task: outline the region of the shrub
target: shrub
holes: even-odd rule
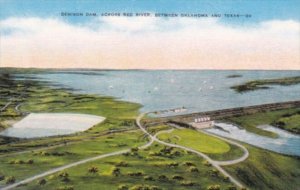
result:
[[[93,166],[89,168],[88,171],[90,173],[94,174],[98,172],[99,171],[97,167]]]
[[[173,168],[178,166],[179,164],[177,162],[173,162],[166,165],[169,166],[167,167]]]
[[[159,175],[161,176],[158,176],[158,180],[161,181],[168,181],[168,180],[167,176],[163,175]]]
[[[118,186],[118,190],[128,190],[130,188],[126,185],[122,185],[122,184]]]
[[[206,161],[202,163],[204,164],[204,165],[208,167],[212,166],[212,164],[207,161]]]
[[[131,154],[128,152],[126,152],[121,155],[125,156],[129,156]]]
[[[39,155],[45,156],[49,156],[51,155],[47,152],[43,151],[39,153],[41,154]]]
[[[225,182],[229,182],[230,180],[228,176],[224,176],[223,181]]]
[[[154,152],[150,151],[149,154],[149,156],[161,156],[161,153],[157,152]]]
[[[66,172],[63,172],[59,174],[59,178],[60,177],[62,182],[69,182],[70,181],[69,176],[70,175]]]
[[[142,176],[145,174],[142,172],[129,172],[128,175],[131,176]]]
[[[29,159],[27,162],[27,164],[33,164],[34,162],[34,160],[33,159]]]
[[[191,162],[185,162],[184,165],[189,166],[195,166],[195,164]]]
[[[165,147],[161,149],[160,152],[163,156],[164,155],[170,154],[173,149],[173,147],[171,147],[163,146]]]
[[[171,152],[171,155],[176,156],[181,156],[181,152],[176,150],[177,151]]]
[[[118,163],[117,162],[116,166],[121,167],[127,167],[128,165],[128,163],[126,162],[122,161]]]
[[[184,181],[180,183],[182,186],[193,186],[196,184],[194,182],[188,181]]]
[[[14,176],[10,176],[6,178],[6,182],[4,183],[8,184],[11,184],[15,183],[16,180]]]
[[[219,175],[219,171],[215,169],[213,169],[209,171],[209,175],[213,177],[218,177]]]
[[[209,185],[207,189],[210,190],[220,190],[220,185],[210,185],[210,187]]]
[[[197,168],[194,166],[191,167],[187,170],[190,172],[198,173],[199,172],[198,168]]]
[[[40,179],[38,182],[39,185],[44,185],[48,182],[44,179]]]
[[[3,181],[5,178],[5,176],[0,174],[0,181]]]
[[[23,164],[26,163],[22,160],[17,160],[16,159],[15,164]]]
[[[137,147],[133,147],[132,149],[131,147],[131,152],[138,152],[139,149]]]
[[[58,176],[62,178],[63,177],[69,177],[69,174],[67,172],[63,172],[58,175]]]
[[[112,175],[117,177],[117,176],[121,175],[121,173],[120,168],[116,167],[114,169],[113,167],[112,174]]]
[[[172,179],[177,180],[183,180],[184,178],[183,177],[178,175],[174,175],[172,178]]]

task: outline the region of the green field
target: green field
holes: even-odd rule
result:
[[[242,181],[249,189],[258,190],[295,190],[299,189],[300,185],[300,157],[290,157],[275,153],[248,145],[245,145],[248,150],[250,154],[249,158],[245,161],[236,165],[229,166],[225,167],[225,169]]]
[[[174,148],[168,148],[157,144],[156,144],[145,150],[140,150],[111,158],[104,159],[79,166],[64,171],[69,174],[68,181],[63,180],[62,177],[59,177],[59,173],[45,178],[47,182],[45,185],[39,185],[39,179],[27,185],[16,189],[32,190],[40,188],[45,189],[57,189],[67,187],[74,187],[74,189],[80,189],[99,190],[97,189],[109,190],[122,189],[121,187],[123,186],[133,190],[143,189],[169,189],[180,190],[189,189],[206,190],[209,186],[218,185],[223,189],[227,189],[233,185],[225,178],[211,167],[206,165],[203,159],[192,154],[188,154],[181,150]],[[87,170],[92,167],[98,168],[98,172],[92,173]],[[118,168],[118,173],[112,171]],[[154,154],[158,152],[161,154]]]
[[[159,134],[158,138],[164,141],[174,143],[185,146],[204,153],[224,153],[229,151],[230,150],[230,146],[225,142],[216,138],[197,131],[190,129],[173,129],[175,130],[170,133]]]

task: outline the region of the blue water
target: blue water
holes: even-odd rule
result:
[[[82,71],[69,73],[64,72],[60,73],[42,74],[36,76],[44,80],[70,88],[77,89],[79,93],[95,94],[113,96],[119,99],[139,103],[143,105],[141,111],[154,111],[180,107],[185,107],[189,110],[185,113],[192,112],[205,111],[228,108],[261,104],[295,100],[300,100],[300,85],[283,86],[273,85],[270,89],[253,91],[241,94],[234,91],[229,87],[251,80],[278,78],[296,76],[300,76],[300,71],[91,71]],[[288,154],[299,155],[299,136],[294,135],[286,137],[281,136],[277,139],[270,139],[235,129],[233,134],[244,133],[244,139],[251,139],[244,142],[274,151]],[[239,74],[243,76],[238,78],[227,78],[227,75]],[[239,139],[239,135],[233,135],[232,138]],[[283,135],[287,134],[281,131],[275,131]]]
[[[77,74],[73,72],[69,74],[63,73],[42,74],[38,76],[46,80],[69,87],[77,89],[82,93],[96,94],[113,96],[123,100],[139,103],[143,105],[142,111],[150,111],[181,107],[184,106],[188,108],[188,112],[206,111],[233,107],[253,105],[300,99],[300,85],[282,86],[274,86],[270,89],[253,91],[241,94],[234,91],[230,87],[250,80],[276,78],[296,76],[300,76],[300,71],[208,71],[203,71],[93,71],[91,75],[85,74],[81,72]],[[227,75],[238,74],[243,76],[239,78],[227,78]]]
[[[258,135],[255,134],[239,128],[235,126],[230,124],[220,123],[216,123],[215,125],[222,128],[224,130],[221,130],[217,128],[206,129],[206,131],[219,135],[230,138],[239,140],[240,141],[244,142],[263,148],[277,152],[290,155],[295,155],[300,156],[300,137],[299,135],[295,135],[280,129],[267,125],[261,126],[262,129],[268,131],[278,134],[278,138],[275,139],[262,136]]]

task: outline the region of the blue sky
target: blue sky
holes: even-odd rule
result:
[[[1,37],[0,50],[0,66],[15,67],[66,68],[145,69],[274,69],[300,69],[300,12],[300,0],[179,0],[93,0],[0,0],[0,33]],[[105,12],[128,12],[135,13],[149,12],[153,13],[222,14],[251,14],[252,18],[190,18],[182,17],[166,19],[161,17],[93,17],[61,16],[61,12],[79,13],[96,12],[98,15]]]
[[[240,13],[244,14],[247,13],[252,14],[252,19],[223,19],[224,22],[233,22],[237,23],[242,22],[258,22],[266,20],[276,20],[274,19],[284,20],[291,19],[299,21],[300,17],[299,9],[300,5],[300,0],[150,0],[71,0],[0,0],[0,18],[2,19],[10,17],[52,17],[58,17],[61,19],[66,19],[71,22],[85,22],[90,18],[66,17],[62,18],[58,15],[61,11],[78,12],[86,12],[86,11],[99,13],[104,12],[140,12],[146,11],[157,12],[193,13]]]

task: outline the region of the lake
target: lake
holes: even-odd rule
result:
[[[118,99],[142,104],[141,112],[145,112],[169,109],[171,108],[186,107],[187,109],[186,113],[205,111],[270,103],[285,101],[300,100],[300,85],[281,86],[275,85],[268,89],[252,91],[245,93],[238,93],[231,89],[231,86],[240,84],[251,80],[279,78],[296,76],[300,76],[300,71],[213,71],[209,70],[177,71],[172,70],[152,71],[137,70],[97,71],[75,70],[73,71],[63,71],[34,75],[42,80],[51,82],[54,86],[59,85],[68,88],[76,89],[75,93],[81,93],[113,96]],[[299,136],[289,134],[284,131],[269,127],[263,128],[266,130],[276,130],[280,137],[277,139],[271,139],[259,136],[237,128],[233,126],[226,126],[232,130],[231,138],[237,139],[270,150],[287,154],[300,155],[299,144]],[[229,78],[230,75],[241,75],[241,77]],[[223,135],[221,132],[214,129],[212,132]],[[170,112],[166,114],[179,114]]]
[[[234,91],[229,87],[251,80],[278,78],[296,76],[300,76],[300,71],[213,71],[209,70],[189,71],[176,71],[170,70],[156,71],[131,70],[127,71],[82,71],[66,72],[36,75],[44,80],[67,87],[77,89],[79,93],[95,94],[113,96],[119,99],[139,103],[143,105],[142,112],[149,111],[153,111],[181,107],[183,106],[188,108],[187,113],[202,111],[206,111],[236,107],[287,101],[300,99],[300,85],[282,86],[273,86],[269,89],[252,91],[241,94]],[[227,78],[228,75],[242,75],[236,78]]]

